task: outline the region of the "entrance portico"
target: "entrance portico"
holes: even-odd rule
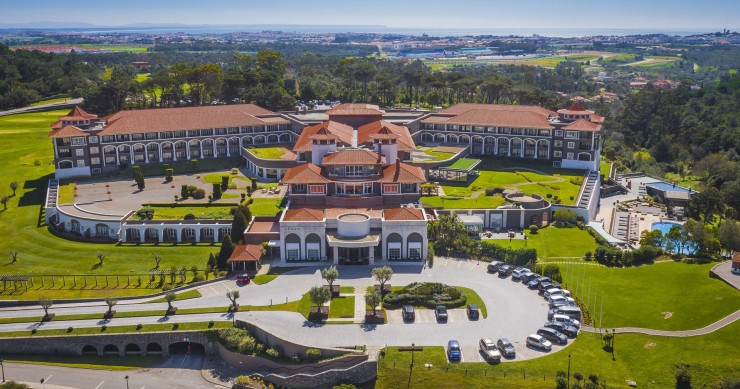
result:
[[[341,236],[337,233],[327,232],[327,243],[333,250],[333,264],[374,264],[376,247],[380,245],[380,233],[372,234],[372,233],[362,237],[351,237]]]

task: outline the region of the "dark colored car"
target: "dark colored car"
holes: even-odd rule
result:
[[[444,321],[446,322],[448,318],[447,308],[444,306],[436,306],[435,311],[435,316],[438,321]]]
[[[251,282],[251,279],[249,275],[247,274],[241,274],[236,277],[236,281],[237,283],[248,284]]]
[[[402,315],[404,320],[408,320],[411,321],[415,320],[415,311],[413,306],[409,305],[406,305],[402,307]]]
[[[462,353],[458,341],[454,340],[450,340],[448,343],[448,348],[447,353],[450,360],[460,361]]]
[[[487,265],[487,271],[490,273],[496,273],[498,270],[503,264],[503,262],[499,261],[493,261]]]
[[[467,305],[467,309],[466,310],[468,318],[473,319],[478,319],[480,315],[479,307],[478,309],[477,305],[474,305],[470,304],[472,305]]]
[[[531,273],[526,273],[520,277],[523,283],[527,283],[535,279],[540,277],[540,275],[536,273],[533,273],[529,272]]]
[[[538,285],[539,293],[543,294],[546,290],[556,288],[560,288],[560,284],[551,282],[543,282]]]
[[[507,338],[500,338],[497,342],[497,347],[503,356],[507,357],[508,358],[514,358],[516,354],[514,346]]]
[[[505,278],[511,274],[512,273],[514,269],[512,266],[508,265],[504,265],[499,268],[498,273],[499,277]]]
[[[539,277],[532,280],[531,279],[527,286],[531,289],[536,289],[538,288],[540,283],[546,282],[550,282],[552,280],[548,277]]]
[[[568,325],[565,323],[549,321],[551,322],[545,322],[544,327],[554,329],[569,337],[574,338],[578,335],[578,329],[574,326]]]
[[[564,334],[553,328],[544,327],[537,330],[536,334],[540,335],[550,341],[561,345],[565,345],[568,341],[568,337]]]

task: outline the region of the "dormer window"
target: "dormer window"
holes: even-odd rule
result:
[[[363,176],[365,171],[364,166],[360,165],[347,165],[349,166],[345,166],[345,176]]]

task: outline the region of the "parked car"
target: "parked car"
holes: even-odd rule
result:
[[[530,273],[526,273],[521,276],[521,279],[523,283],[528,283],[533,280],[539,277],[540,277],[540,275],[536,273],[528,272]]]
[[[581,319],[581,311],[579,307],[575,306],[562,306],[551,309],[548,315],[548,319],[552,321],[552,317],[556,314],[560,314],[565,315],[577,320]]]
[[[514,358],[516,353],[515,350],[514,345],[506,338],[500,338],[497,342],[497,347],[503,356],[507,357],[508,358]]]
[[[517,281],[521,279],[521,276],[524,270],[516,269],[512,272],[511,277],[511,279],[515,281]]]
[[[478,319],[480,315],[480,311],[476,304],[475,305],[469,304],[471,305],[467,305],[466,311],[469,319]]]
[[[551,328],[555,329],[569,337],[575,338],[578,334],[578,328],[577,328],[566,323],[549,321],[551,322],[545,322],[544,327]]]
[[[404,320],[408,320],[411,321],[415,320],[415,311],[413,306],[409,305],[404,305],[402,308],[402,316]]]
[[[538,277],[528,283],[528,287],[531,289],[535,289],[539,288],[539,285],[544,282],[549,282],[552,280],[548,277]]]
[[[527,337],[526,342],[527,345],[546,351],[551,351],[552,347],[552,343],[540,335],[536,334],[532,334]]]
[[[494,361],[498,362],[501,358],[501,353],[492,339],[488,338],[484,338],[479,341],[479,349],[483,354],[486,360],[490,361]]]
[[[450,340],[448,343],[447,351],[448,357],[449,360],[453,360],[460,361],[461,359],[461,350],[459,344],[457,340]]]
[[[249,284],[251,281],[251,279],[249,275],[247,274],[240,274],[242,275],[237,275],[236,280],[237,283],[245,284]]]
[[[542,336],[550,341],[561,345],[565,345],[568,341],[568,337],[564,334],[553,328],[544,327],[537,330],[537,334]]]
[[[564,306],[573,306],[575,305],[575,301],[574,299],[570,297],[558,296],[551,296],[550,298],[550,302],[549,304],[551,308],[554,308]]]
[[[542,294],[546,291],[550,289],[553,289],[560,288],[560,285],[556,283],[550,282],[543,282],[538,285],[539,293]]]
[[[510,275],[513,271],[514,270],[512,266],[508,265],[504,265],[499,268],[498,273],[499,277],[504,278],[505,278]]]
[[[543,296],[549,300],[550,297],[559,296],[564,296],[565,298],[565,294],[562,289],[558,288],[552,288],[545,291],[544,290]]]
[[[580,328],[580,322],[577,320],[570,317],[566,315],[560,314],[556,314],[552,316],[552,321],[565,323],[569,324],[578,328]]]
[[[503,264],[503,262],[499,261],[493,261],[487,265],[487,271],[490,273],[494,273],[498,272],[498,270]]]
[[[435,316],[438,321],[444,321],[446,322],[448,318],[447,308],[444,306],[436,306],[435,311]]]

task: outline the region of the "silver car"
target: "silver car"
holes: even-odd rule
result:
[[[540,335],[536,334],[533,334],[528,336],[526,341],[527,345],[546,351],[551,351],[552,347],[552,343]]]
[[[493,340],[489,338],[484,338],[479,341],[479,349],[483,354],[486,360],[493,361],[497,362],[501,360],[501,354]]]

